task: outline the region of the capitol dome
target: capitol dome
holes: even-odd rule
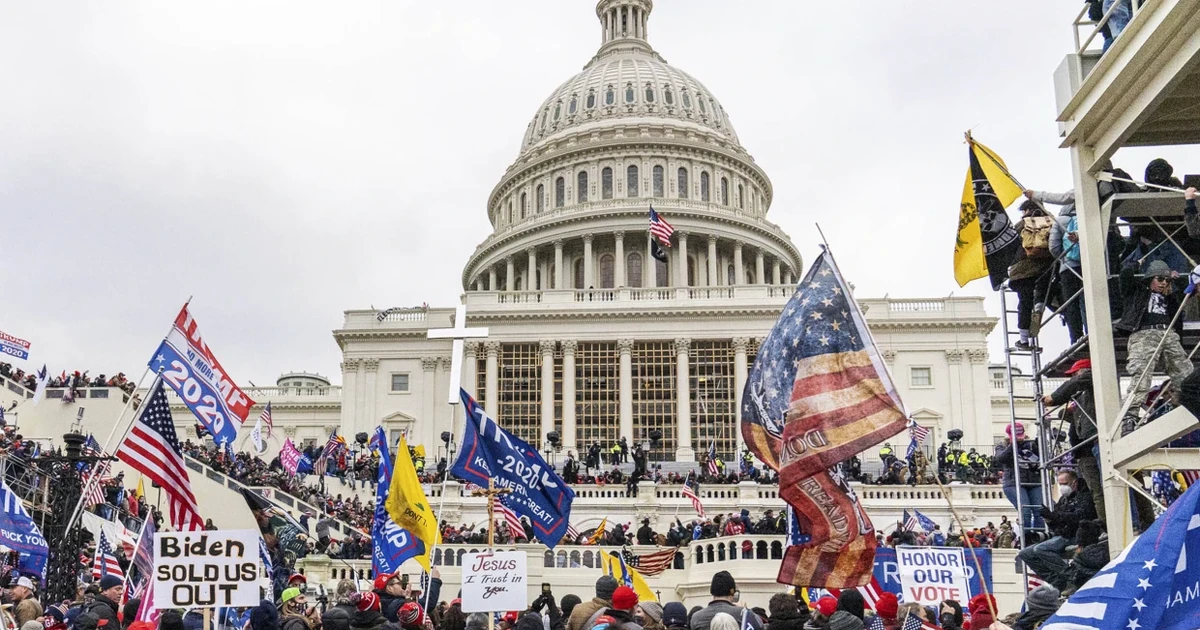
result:
[[[461,277],[467,291],[496,293],[506,303],[542,300],[541,291],[702,287],[788,284],[801,273],[801,257],[785,233],[766,219],[773,195],[771,181],[742,145],[726,111],[710,90],[689,74],[667,63],[650,45],[646,31],[653,0],[600,0],[595,7],[601,30],[600,47],[581,71],[561,84],[540,105],[525,130],[518,154],[488,198],[488,217],[495,231],[471,254]],[[669,257],[659,255],[647,233],[650,206],[675,227]]]

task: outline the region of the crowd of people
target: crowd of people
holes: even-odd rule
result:
[[[93,377],[89,377],[89,371],[76,371],[71,372],[63,371],[58,375],[48,377],[47,388],[68,388],[68,392],[64,394],[64,399],[73,400],[78,390],[84,388],[115,387],[121,389],[127,394],[133,394],[136,384],[129,380],[124,373],[120,373],[110,378],[103,374]],[[35,390],[38,384],[37,375],[31,372],[27,373],[20,369],[14,369],[10,363],[0,363],[0,376],[18,383],[28,389]]]

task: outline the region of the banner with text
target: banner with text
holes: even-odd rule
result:
[[[897,567],[903,591],[903,602],[938,606],[944,600],[950,599],[962,602],[969,600],[972,595],[968,585],[967,559],[962,548],[918,547],[900,547],[896,549],[897,559]]]
[[[27,360],[29,355],[29,350],[31,346],[29,341],[17,338],[0,330],[0,353],[9,355],[20,359]]]
[[[464,613],[522,610],[528,608],[527,555],[522,550],[502,552],[471,552],[466,554],[461,562],[462,572],[462,609]]]
[[[156,609],[165,609],[256,606],[259,602],[259,532],[252,530],[217,530],[201,532],[159,532],[154,535],[154,561],[153,602]]]

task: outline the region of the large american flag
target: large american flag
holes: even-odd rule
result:
[[[910,419],[909,422],[908,427],[910,435],[918,444],[922,444],[927,440],[930,430]]]
[[[273,432],[273,424],[271,407],[271,403],[269,401],[260,416],[259,421],[267,428],[266,437],[270,438]]]
[[[116,456],[149,478],[163,489],[168,496],[170,519],[173,527],[178,531],[203,530],[203,524],[185,465],[162,381],[161,376],[152,385],[150,393],[134,421],[130,432],[117,449]]]
[[[690,473],[683,486],[682,495],[691,500],[693,507],[699,516],[704,517],[705,513],[702,503],[698,494],[698,482],[695,473]]]
[[[107,575],[112,575],[124,580],[125,576],[112,547],[107,538],[103,530],[101,530],[98,544],[92,567],[92,576],[94,580],[98,580]]]
[[[334,429],[318,458],[318,460],[314,465],[314,472],[319,476],[325,475],[328,465],[328,461],[332,458],[336,459],[346,448],[346,442],[344,438],[336,433],[338,430]]]
[[[494,511],[497,519],[503,519],[508,525],[510,530],[515,538],[525,538],[525,530],[519,518],[515,512],[502,503],[499,499],[495,499],[495,504]]]
[[[628,565],[636,569],[644,576],[655,576],[672,567],[678,548],[668,548],[645,554],[637,555],[627,549],[623,549],[623,554]]]
[[[649,212],[649,232],[665,247],[671,247],[670,239],[674,231],[674,227],[661,217],[651,206]]]
[[[720,468],[718,464],[718,457],[715,446],[715,441],[710,443],[710,448],[708,449],[706,466],[709,474],[715,476],[720,474]]]
[[[920,521],[906,509],[903,512],[903,521],[902,528],[906,531],[917,531],[920,527]]]
[[[110,463],[106,460],[100,460],[95,466],[92,472],[87,475],[84,479],[85,499],[85,508],[105,503],[103,483],[107,478],[110,471]]]

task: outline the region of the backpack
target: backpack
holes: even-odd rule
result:
[[[1023,248],[1027,256],[1040,255],[1048,253],[1051,227],[1054,222],[1053,218],[1046,216],[1031,216],[1023,218],[1020,235]]]
[[[1077,232],[1078,228],[1077,216],[1072,215],[1064,231],[1063,242],[1063,248],[1064,256],[1067,260],[1074,261],[1081,261],[1081,253],[1078,243],[1071,242],[1066,236],[1067,233]]]

